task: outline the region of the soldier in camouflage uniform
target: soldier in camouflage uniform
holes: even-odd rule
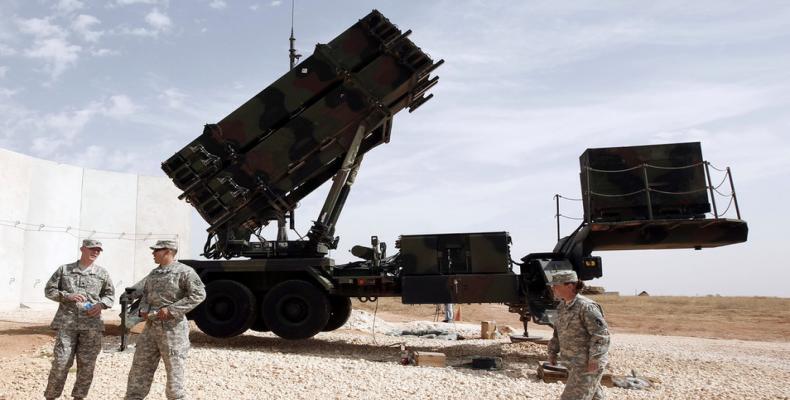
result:
[[[558,355],[561,351],[562,358],[567,364],[569,375],[560,400],[597,400],[605,398],[600,383],[606,363],[610,337],[601,306],[592,300],[578,294],[580,283],[574,271],[561,271],[553,274],[549,283],[555,298],[560,299],[557,319],[554,324],[554,334],[548,345],[549,363],[556,364]]]
[[[44,396],[48,399],[58,398],[62,393],[69,370],[76,357],[77,365],[77,374],[72,393],[73,399],[82,399],[87,396],[93,377],[96,359],[101,349],[104,326],[101,316],[101,310],[112,307],[114,300],[114,287],[107,271],[102,267],[93,263],[102,252],[102,245],[98,240],[84,239],[80,248],[81,256],[78,261],[58,267],[45,286],[45,297],[60,303],[50,328],[57,330],[55,346],[53,352],[53,360]],[[92,304],[86,311],[86,304]]]
[[[132,366],[129,373],[125,399],[133,400],[146,398],[161,357],[164,362],[167,374],[166,398],[171,399],[186,399],[187,395],[184,386],[184,377],[187,355],[190,345],[188,336],[190,327],[185,314],[202,302],[206,295],[204,285],[193,268],[175,261],[178,246],[176,242],[171,240],[160,240],[152,247],[154,260],[159,266],[153,270],[142,280],[134,285],[135,291],[132,297],[142,297],[140,308],[140,316],[146,320],[145,328],[137,341]]]

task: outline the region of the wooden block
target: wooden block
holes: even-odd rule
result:
[[[496,327],[496,321],[481,321],[481,339],[492,339],[495,337]]]
[[[446,365],[446,355],[442,353],[432,352],[418,351],[414,351],[413,354],[414,364],[418,366],[445,367]]]
[[[130,330],[131,333],[140,334],[144,330],[145,326],[145,321],[144,321],[142,322],[141,322],[132,327]]]

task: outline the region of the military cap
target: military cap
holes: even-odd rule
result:
[[[558,285],[568,283],[574,283],[578,281],[578,277],[575,271],[571,270],[561,270],[555,272],[550,275],[550,280],[547,285]]]
[[[178,250],[178,245],[176,241],[172,240],[158,240],[155,245],[150,247],[150,249],[154,250],[163,249],[167,249]]]
[[[82,242],[82,247],[89,248],[98,248],[103,251],[102,247],[102,243],[100,241],[93,239],[84,239]]]

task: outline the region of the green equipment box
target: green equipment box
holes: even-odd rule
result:
[[[492,274],[504,273],[510,271],[510,255],[509,248],[511,241],[508,232],[489,232],[485,233],[464,233],[413,235],[402,235],[399,240],[400,253],[403,264],[402,275],[409,275]]]

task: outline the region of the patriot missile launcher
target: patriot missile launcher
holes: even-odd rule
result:
[[[429,76],[443,61],[435,62],[409,39],[410,31],[402,32],[379,12],[374,10],[327,44],[318,44],[313,54],[216,124],[206,125],[201,135],[163,163],[162,168],[183,193],[181,197],[190,203],[210,225],[205,255],[210,258],[243,256],[300,255],[322,256],[335,247],[333,232],[348,191],[365,153],[390,139],[393,116],[406,107],[411,113],[433,97],[426,92],[438,82],[438,78]],[[308,242],[292,242],[285,248],[255,248],[250,246],[249,238],[272,221],[282,224],[293,212],[298,202],[333,176],[337,187],[310,232]]]
[[[405,108],[413,112],[433,96],[426,92],[439,81],[432,73],[443,61],[435,61],[409,39],[410,31],[402,31],[375,9],[327,44],[317,44],[314,53],[216,124],[206,125],[202,134],[162,164],[162,168],[209,225],[204,254],[209,260],[181,260],[196,270],[206,285],[207,299],[188,315],[204,333],[217,337],[232,337],[249,330],[270,331],[285,339],[302,339],[341,327],[351,315],[351,298],[399,297],[406,304],[468,303],[505,303],[526,322],[551,323],[550,312],[556,303],[545,283],[556,270],[574,269],[585,280],[602,276],[601,258],[591,254],[597,250],[692,248],[716,247],[745,241],[748,231],[745,220],[735,219],[726,219],[707,198],[713,199],[713,186],[698,143],[659,145],[624,148],[589,149],[580,157],[585,219],[572,234],[560,239],[553,251],[529,254],[516,263],[510,255],[511,238],[507,232],[401,235],[395,246],[398,252],[388,256],[386,246],[373,235],[370,246],[354,246],[351,252],[362,260],[338,266],[327,254],[338,245],[335,228],[365,153],[390,140],[394,115]],[[331,188],[306,238],[288,241],[286,228],[299,201],[331,179]],[[273,222],[279,227],[276,238],[263,238],[262,228]]]

